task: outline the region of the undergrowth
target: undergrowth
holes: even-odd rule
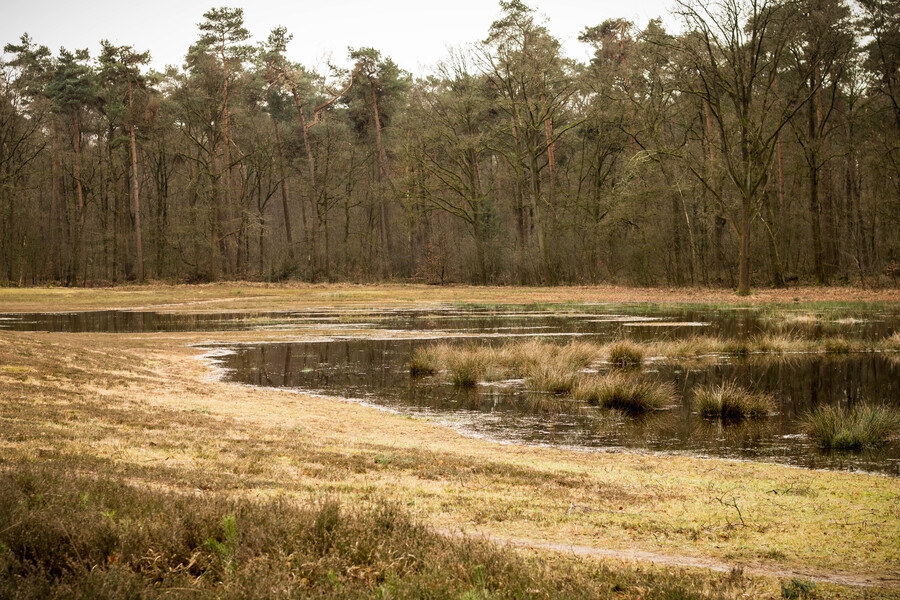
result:
[[[599,598],[624,594],[649,598],[732,598],[745,596],[754,586],[747,578],[670,570],[614,570],[598,563],[555,556],[524,556],[481,539],[439,534],[418,522],[396,504],[374,501],[366,506],[346,507],[338,498],[325,496],[300,502],[287,498],[227,497],[213,493],[183,493],[152,490],[98,477],[69,475],[48,467],[18,466],[0,473],[0,597],[7,598],[484,598]]]

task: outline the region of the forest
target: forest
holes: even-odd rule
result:
[[[349,68],[316,72],[289,59],[290,29],[277,27],[255,43],[239,7],[206,11],[181,66],[152,71],[149,51],[102,41],[99,55],[63,48],[55,53],[26,34],[4,46],[0,69],[0,285],[92,285],[150,281],[195,282],[226,280],[462,283],[550,285],[602,283],[723,286],[748,294],[752,286],[782,286],[792,283],[897,284],[900,265],[900,0],[677,0],[673,9],[680,31],[670,32],[656,19],[641,29],[623,18],[585,26],[579,38],[593,53],[588,63],[569,58],[534,10],[519,0],[500,1],[499,19],[487,25],[484,39],[451,52],[426,76],[415,78],[374,47],[348,48]]]

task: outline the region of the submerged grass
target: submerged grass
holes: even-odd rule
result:
[[[891,436],[900,431],[900,412],[891,407],[862,404],[851,409],[847,409],[830,406],[821,406],[806,416],[804,426],[806,433],[824,449],[845,450],[860,450],[881,445]]]
[[[774,407],[774,401],[769,395],[751,392],[739,386],[734,382],[726,382],[718,385],[703,387],[696,390],[694,397],[694,407],[703,416],[709,418],[735,419],[754,418],[764,417],[770,413]]]

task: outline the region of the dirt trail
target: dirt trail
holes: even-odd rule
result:
[[[818,583],[827,583],[858,587],[876,587],[892,589],[900,589],[900,573],[895,573],[880,575],[866,575],[844,572],[828,572],[812,569],[788,569],[770,565],[750,564],[739,561],[727,562],[710,558],[668,554],[646,551],[610,549],[579,545],[561,544],[535,539],[499,536],[479,531],[467,534],[481,538],[503,546],[567,553],[577,556],[670,566],[675,567],[700,568],[720,572],[728,572],[735,568],[742,568],[745,574],[782,579],[799,578]],[[460,532],[443,531],[445,535],[460,535]]]

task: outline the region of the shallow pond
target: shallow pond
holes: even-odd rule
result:
[[[900,330],[898,313],[821,317],[803,313],[775,315],[749,310],[644,312],[600,306],[580,306],[555,311],[522,307],[475,308],[451,307],[431,312],[401,311],[362,315],[376,331],[364,337],[332,335],[316,342],[238,346],[219,360],[231,380],[256,385],[295,388],[350,398],[394,410],[436,418],[468,434],[509,441],[588,448],[634,448],[778,462],[816,468],[851,468],[900,475],[900,446],[895,439],[876,451],[823,453],[800,432],[800,417],[823,403],[850,407],[862,401],[900,406],[900,355],[871,353],[843,355],[800,354],[771,358],[727,358],[680,366],[652,360],[642,368],[646,376],[674,384],[677,404],[637,419],[525,391],[519,381],[484,383],[473,389],[459,389],[438,376],[410,377],[407,365],[416,347],[434,343],[436,338],[458,344],[502,344],[514,339],[539,338],[564,343],[575,337],[603,342],[625,338],[641,341],[684,338],[701,335],[730,339],[747,339],[755,335],[778,334],[813,340],[828,336],[877,341]],[[769,418],[733,423],[701,418],[690,408],[696,386],[732,381],[774,397],[778,408]]]
[[[643,366],[644,376],[671,382],[677,391],[674,406],[637,418],[561,401],[552,395],[524,392],[521,382],[511,381],[479,385],[474,389],[459,389],[436,377],[410,377],[407,366],[414,348],[441,339],[460,344],[501,344],[513,339],[539,338],[561,343],[577,337],[600,342],[626,338],[638,341],[667,340],[703,336],[737,340],[768,333],[813,340],[828,336],[877,341],[900,331],[900,309],[860,314],[748,310],[660,310],[649,307],[599,305],[539,306],[441,306],[413,310],[323,309],[260,313],[187,314],[121,311],[0,315],[0,329],[108,332],[283,330],[297,342],[227,345],[216,359],[229,380],[255,385],[287,387],[345,397],[402,412],[429,416],[469,434],[501,440],[584,448],[633,448],[777,462],[816,468],[862,469],[900,476],[900,440],[894,439],[875,451],[823,453],[800,433],[799,417],[822,404],[852,406],[862,401],[900,406],[900,358],[899,354],[791,355],[784,357],[721,358],[703,363],[670,364],[653,360]],[[702,418],[690,409],[695,387],[729,381],[774,396],[778,409],[766,418],[734,424]]]
[[[438,376],[411,377],[406,366],[415,348],[434,340],[389,340],[356,339],[309,343],[243,346],[218,359],[228,373],[227,379],[254,385],[295,388],[346,397],[395,410],[434,417],[466,433],[500,440],[591,448],[626,447],[778,462],[817,468],[851,468],[900,475],[900,445],[894,440],[878,450],[858,453],[823,453],[801,434],[799,420],[808,410],[823,404],[850,406],[863,400],[896,405],[900,395],[900,361],[883,355],[864,354],[845,356],[810,355],[776,360],[725,360],[702,366],[679,366],[648,363],[643,369],[648,377],[674,383],[677,402],[673,406],[636,418],[562,400],[556,396],[525,391],[518,381],[483,383],[473,389],[458,388]],[[701,418],[691,407],[694,386],[731,381],[770,394],[776,399],[776,411],[767,418],[732,423]],[[486,338],[479,343],[492,343],[496,339]]]

